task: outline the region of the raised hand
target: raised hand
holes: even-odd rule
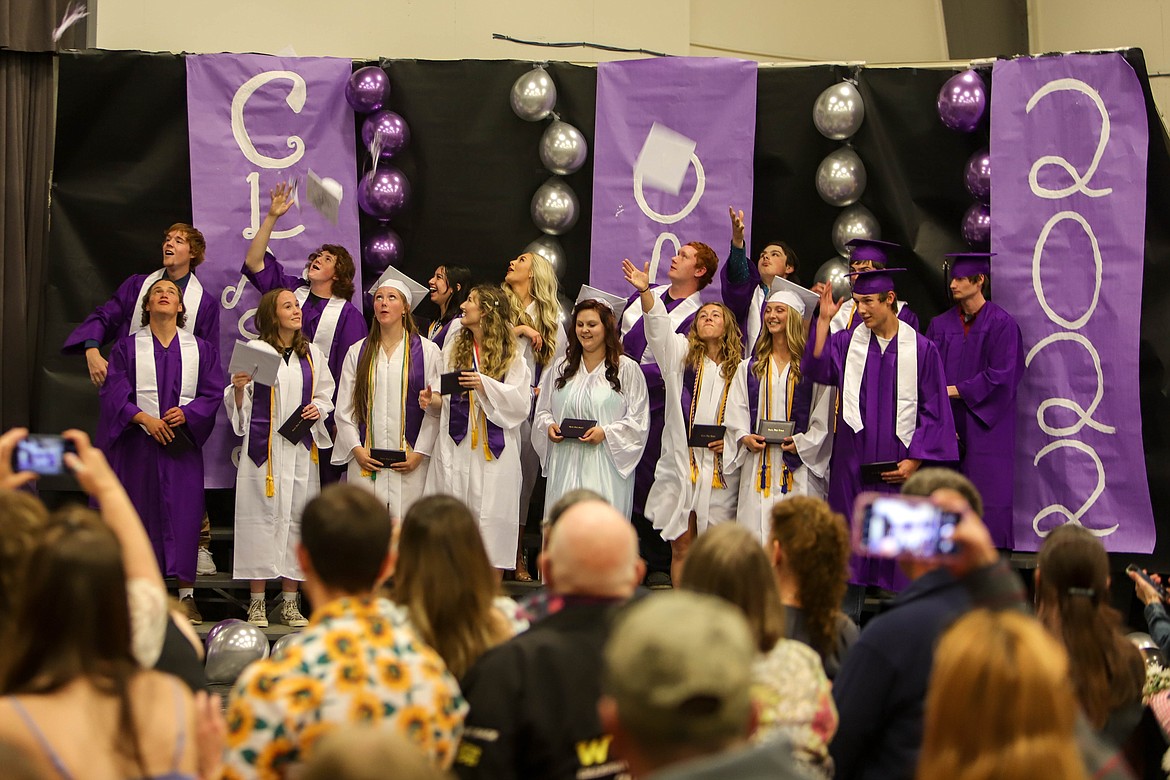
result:
[[[729,207],[729,214],[732,226],[732,235],[731,242],[736,248],[744,248],[745,231],[744,214],[743,210],[736,211],[733,207]]]
[[[292,186],[288,181],[278,183],[270,192],[271,200],[268,215],[274,218],[278,218],[288,212],[292,205]]]
[[[631,284],[638,292],[642,293],[647,291],[650,287],[649,268],[649,262],[645,262],[641,271],[628,258],[623,260],[622,265],[623,274],[627,282]]]

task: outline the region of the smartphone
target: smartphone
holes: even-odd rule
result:
[[[953,535],[961,516],[957,513],[944,511],[924,497],[865,492],[858,496],[855,506],[853,525],[853,540],[855,552],[866,556],[887,558],[910,557],[921,559],[939,559],[953,555],[957,548]]]
[[[43,476],[61,475],[69,473],[63,457],[66,452],[76,453],[76,448],[72,442],[58,435],[44,434],[31,434],[17,444],[12,456],[12,468],[14,472],[31,471]]]
[[[1154,582],[1152,578],[1138,566],[1132,563],[1126,567],[1126,571],[1136,573],[1142,579],[1155,589],[1161,599],[1166,600],[1166,592],[1164,587]]]

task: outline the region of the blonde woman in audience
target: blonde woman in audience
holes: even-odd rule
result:
[[[1077,742],[1076,725],[1080,709],[1069,683],[1070,663],[1062,645],[1035,619],[1020,612],[976,610],[961,618],[944,634],[936,650],[925,708],[924,735],[916,776],[920,780],[1034,780],[1039,777],[1078,780],[1088,777]]]
[[[754,636],[759,653],[752,669],[752,695],[759,709],[759,724],[754,737],[758,743],[781,736],[791,743],[794,757],[817,777],[832,778],[832,761],[827,748],[836,730],[838,719],[829,684],[818,655],[805,644],[784,638],[784,612],[769,561],[763,549],[748,530],[736,524],[723,524],[710,529],[696,541],[691,550],[681,583],[683,589],[718,596],[739,608],[745,616]]]

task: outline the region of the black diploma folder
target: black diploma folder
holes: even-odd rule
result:
[[[386,467],[406,460],[406,454],[405,450],[372,448],[369,455]]]
[[[883,484],[882,473],[896,470],[898,467],[898,461],[884,461],[880,462],[866,463],[861,465],[860,470],[861,482],[869,484]]]
[[[588,430],[596,425],[596,420],[592,420],[573,418],[565,418],[560,424],[559,428],[562,436],[567,439],[580,439]]]
[[[722,440],[725,433],[725,426],[721,425],[704,425],[696,424],[691,427],[690,435],[688,439],[688,446],[694,448],[706,448],[710,442]]]
[[[442,374],[440,378],[440,395],[454,395],[467,392],[467,388],[463,388],[459,383],[460,377],[462,372],[456,371]]]
[[[756,434],[763,437],[766,443],[776,445],[781,444],[794,434],[795,425],[795,421],[789,421],[769,420],[765,419],[759,421]]]
[[[302,417],[302,409],[298,408],[281,426],[278,431],[282,436],[295,445],[303,442],[305,438],[309,435],[316,420],[307,419]]]

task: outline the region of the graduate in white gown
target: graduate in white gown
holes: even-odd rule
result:
[[[584,285],[572,316],[573,331],[567,339],[567,355],[556,360],[542,378],[532,429],[532,443],[539,455],[547,481],[544,505],[551,507],[563,494],[578,488],[589,488],[602,496],[628,518],[633,504],[633,472],[643,453],[649,428],[649,408],[645,378],[637,362],[622,354],[616,316],[625,300]],[[578,438],[568,437],[559,425],[567,419],[595,422]]]
[[[474,288],[463,305],[462,328],[446,340],[443,350],[444,372],[460,372],[459,385],[467,391],[454,395],[440,395],[437,387],[420,392],[419,404],[442,410],[437,441],[427,479],[425,494],[447,493],[463,501],[477,518],[491,564],[501,572],[515,567],[521,479],[520,454],[520,426],[529,416],[531,393],[531,378],[512,331],[510,305],[499,287],[481,285]]]
[[[278,288],[262,295],[255,319],[261,337],[249,344],[282,356],[274,386],[258,385],[248,373],[236,372],[225,390],[225,403],[234,434],[245,437],[239,459],[236,489],[233,577],[252,581],[248,621],[261,627],[268,626],[264,597],[265,580],[282,578],[283,601],[280,610],[281,620],[293,628],[308,625],[297,605],[298,582],[305,578],[296,556],[301,512],[308,501],[319,492],[318,451],[333,444],[324,420],[332,410],[334,381],[322,352],[301,334],[301,310],[292,291]],[[312,422],[310,431],[297,444],[290,441],[278,431],[299,410],[300,417]]]
[[[374,320],[367,338],[351,347],[344,360],[339,385],[333,464],[347,466],[347,482],[373,491],[393,518],[403,518],[415,501],[423,495],[430,459],[438,431],[438,410],[422,409],[417,401],[422,390],[439,385],[443,359],[439,347],[419,334],[411,309],[427,295],[427,290],[391,266],[369,290],[373,297]],[[383,463],[379,455],[396,461]]]
[[[566,341],[558,295],[558,284],[554,267],[540,254],[524,252],[509,263],[502,288],[512,307],[514,333],[529,371],[534,396],[539,392],[542,376],[557,358],[565,355]],[[519,513],[518,543],[515,579],[522,582],[532,582],[519,542],[522,538],[532,495],[541,466],[538,454],[532,442],[532,410],[521,429],[522,442],[521,459],[522,477]]]
[[[749,358],[741,363],[733,384],[726,416],[730,437],[737,442],[735,465],[740,476],[737,519],[766,546],[771,534],[771,510],[776,503],[796,495],[825,496],[824,476],[831,448],[823,445],[832,438],[826,422],[831,411],[832,393],[829,387],[814,383],[799,371],[807,337],[806,316],[810,316],[818,298],[814,293],[784,279],[775,279],[762,315],[762,329]],[[768,442],[760,432],[761,420],[794,422],[793,434],[782,443]],[[817,416],[809,415],[815,408]]]
[[[665,422],[661,454],[656,467],[654,482],[646,501],[646,516],[672,548],[671,580],[679,583],[688,547],[708,526],[735,519],[739,480],[734,468],[735,443],[724,430],[724,437],[709,442],[706,447],[690,447],[693,425],[724,426],[728,398],[742,355],[742,338],[733,313],[722,303],[706,303],[700,308],[687,335],[677,334],[662,301],[650,291],[647,262],[641,270],[625,259],[622,266],[625,278],[639,293],[649,347],[661,371],[666,390]]]

